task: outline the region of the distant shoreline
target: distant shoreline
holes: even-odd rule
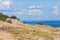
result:
[[[32,22],[28,21],[23,23],[27,24],[31,24],[34,25],[40,23],[44,25],[46,25],[51,26],[55,28],[59,28],[60,26],[60,21],[30,21]]]

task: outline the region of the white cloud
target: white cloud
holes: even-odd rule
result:
[[[42,6],[36,5],[38,6],[33,5],[28,7],[31,8],[42,8]]]
[[[10,7],[11,3],[11,1],[9,0],[0,0],[0,9],[5,9]]]
[[[35,10],[28,10],[28,14],[31,15],[42,15],[40,14],[45,13],[41,10],[33,9]]]
[[[14,14],[18,14],[19,15],[23,14],[23,12],[14,12]]]
[[[31,12],[41,12],[41,10],[33,9],[35,10],[28,10]]]
[[[40,15],[44,12],[40,9],[40,10],[38,9],[43,7],[39,5],[34,5],[27,7],[29,8],[28,13],[30,15]]]
[[[57,6],[54,6],[53,9],[54,9],[53,12],[56,16],[57,15],[59,14],[59,10]]]

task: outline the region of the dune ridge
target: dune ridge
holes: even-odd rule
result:
[[[12,21],[12,24],[5,21],[0,21],[0,30],[2,30],[2,32],[0,31],[0,33],[4,32],[3,33],[5,33],[5,35],[10,34],[13,35],[13,37],[8,35],[9,37],[12,37],[13,39],[11,39],[11,40],[60,40],[60,28],[54,28],[46,25],[40,25],[39,23],[38,25],[29,25],[29,24],[25,24],[19,21],[17,19],[10,19]],[[2,37],[3,38],[3,40],[8,40],[8,38],[4,39],[4,37]],[[5,36],[3,34],[0,35]],[[7,32],[9,32],[7,33]],[[1,37],[1,36],[0,36]],[[10,40],[10,39],[9,40]]]

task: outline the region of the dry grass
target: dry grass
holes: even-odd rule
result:
[[[30,25],[22,24],[24,25],[20,25],[24,27],[20,28],[22,27],[0,27],[0,31],[1,30],[5,31],[13,35],[13,38],[16,40],[41,40],[39,39],[46,40],[52,40],[57,37],[59,37],[57,35],[59,34],[53,33],[57,31],[55,30],[58,30],[51,27],[42,25]],[[48,30],[48,31],[47,32],[47,30]],[[6,35],[7,35],[7,34],[6,33]],[[2,40],[2,39],[1,38],[1,40]]]

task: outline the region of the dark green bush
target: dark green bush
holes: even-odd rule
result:
[[[14,16],[9,17],[12,19],[16,19],[20,21],[17,17],[13,15]]]
[[[18,18],[16,16],[12,16],[9,18],[16,19]]]
[[[36,23],[39,25],[43,25],[43,23]]]
[[[2,13],[0,13],[0,20],[5,21],[7,20],[7,18],[15,19],[19,20],[16,16],[12,16],[10,17],[6,15],[5,15]],[[8,22],[10,22],[9,20]]]

